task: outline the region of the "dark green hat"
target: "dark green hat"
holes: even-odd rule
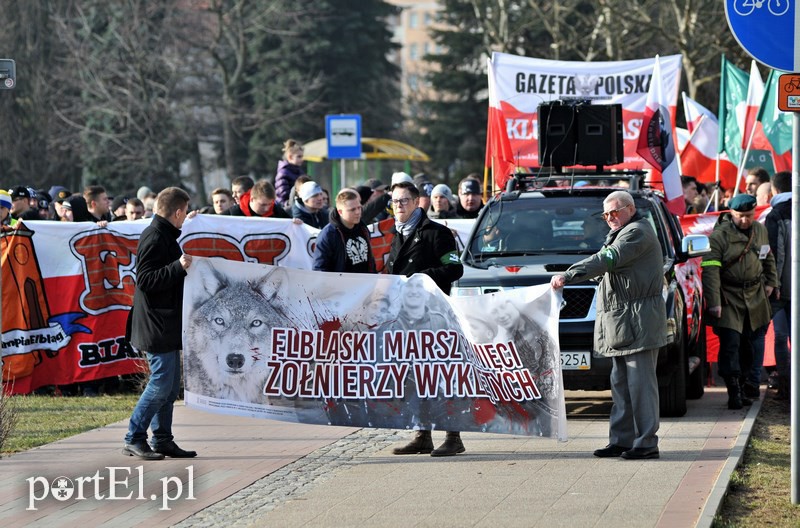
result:
[[[739,194],[730,200],[728,205],[730,209],[739,212],[748,212],[754,210],[757,204],[756,198],[748,194]]]

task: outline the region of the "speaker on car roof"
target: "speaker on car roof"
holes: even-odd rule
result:
[[[613,104],[611,105],[586,105],[578,107],[577,132],[577,164],[603,166],[615,165],[624,162],[622,124],[622,104]]]
[[[540,167],[561,167],[575,165],[577,157],[577,133],[578,125],[576,117],[576,106],[564,104],[558,101],[539,104],[538,109],[538,129],[539,133],[538,144],[538,156]]]

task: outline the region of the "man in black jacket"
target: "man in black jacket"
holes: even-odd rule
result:
[[[463,275],[463,267],[458,256],[456,243],[452,233],[448,228],[427,218],[425,213],[419,206],[419,191],[412,182],[403,181],[392,186],[392,202],[396,220],[395,227],[396,233],[392,241],[387,267],[389,273],[408,277],[420,272],[429,276],[445,294],[449,294],[452,283]],[[431,430],[419,430],[413,440],[405,446],[394,449],[393,454],[425,454],[429,453],[433,456],[451,456],[465,451],[459,432],[448,431],[444,443],[434,451]]]
[[[182,450],[174,441],[172,431],[173,404],[179,394],[181,373],[180,362],[183,287],[186,270],[191,266],[192,256],[183,253],[177,241],[188,212],[189,195],[179,187],[169,187],[160,192],[156,201],[157,207],[151,223],[142,233],[137,247],[136,282],[133,307],[129,319],[129,340],[134,347],[145,352],[150,368],[150,378],[131,416],[122,453],[148,460],[158,460],[168,456],[175,458],[187,458],[196,456],[197,452]],[[151,445],[147,441],[148,425],[152,430],[153,436]]]

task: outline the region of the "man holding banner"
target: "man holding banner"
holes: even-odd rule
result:
[[[392,203],[395,215],[395,236],[392,242],[387,268],[390,274],[410,276],[416,273],[423,273],[429,276],[445,294],[449,294],[452,283],[463,275],[463,267],[458,256],[455,238],[447,227],[430,220],[419,206],[419,192],[413,182],[399,182],[392,186]],[[431,429],[420,429],[412,441],[407,445],[393,449],[393,454],[431,454],[431,456],[452,456],[465,451],[459,432],[448,431],[444,444],[437,449],[433,449]],[[431,427],[430,423],[421,423],[420,427]],[[429,402],[420,402],[421,408]]]
[[[605,448],[594,450],[596,457],[620,457],[628,459],[658,459],[659,398],[656,368],[659,349],[667,344],[667,327],[665,302],[662,295],[663,275],[662,253],[657,236],[647,220],[637,213],[632,195],[624,191],[614,191],[603,202],[603,217],[611,229],[601,251],[573,265],[562,275],[552,276],[551,283],[552,288],[562,288],[565,284],[585,281],[595,277],[603,277],[597,291],[597,317],[595,323],[594,349],[601,355],[612,358],[611,387],[613,403],[610,419],[609,443]]]

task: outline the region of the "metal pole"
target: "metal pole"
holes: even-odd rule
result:
[[[796,285],[800,284],[798,274],[798,261],[800,257],[800,196],[800,113],[794,112],[793,117],[792,140],[793,145],[792,162],[792,226],[791,249],[791,273],[793,289],[797,290]],[[792,358],[791,365],[791,500],[794,505],[800,504],[800,477],[798,473],[800,466],[800,415],[798,415],[798,405],[800,405],[800,360]],[[800,342],[796,341],[800,335],[798,315],[798,296],[793,293],[791,301],[791,347]]]
[[[346,167],[345,162],[346,164],[345,159],[341,159],[340,161],[341,167],[341,188],[345,188],[347,186],[346,183],[346,174],[345,169]],[[338,193],[338,189],[336,192]]]

